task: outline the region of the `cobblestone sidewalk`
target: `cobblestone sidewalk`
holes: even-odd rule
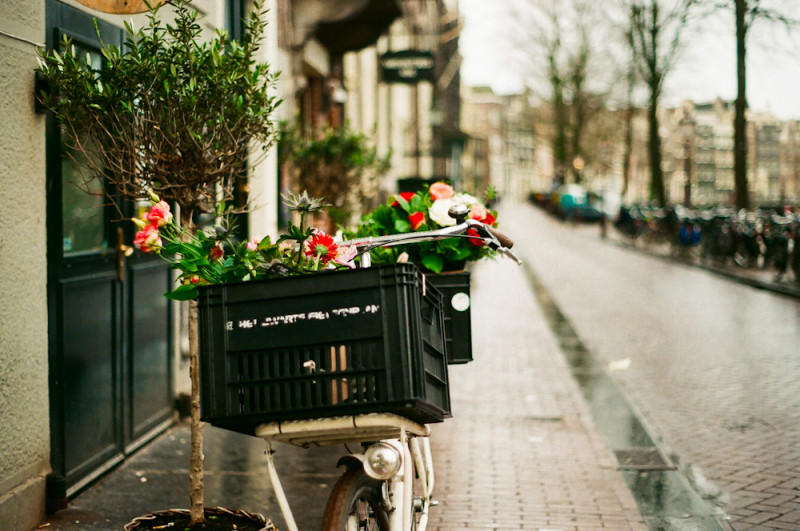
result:
[[[441,504],[432,511],[432,530],[444,531],[475,529],[520,530],[584,530],[599,529],[632,530],[646,529],[632,495],[617,472],[615,460],[593,424],[590,413],[529,288],[522,269],[507,260],[483,263],[474,268],[472,319],[475,362],[450,367],[453,418],[434,428],[432,442],[437,460],[436,492]]]

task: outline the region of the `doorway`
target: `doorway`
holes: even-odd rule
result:
[[[138,214],[147,205],[130,202],[111,206],[103,195],[106,183],[98,181],[85,182],[76,163],[66,153],[55,117],[47,116],[47,186],[49,373],[52,475],[48,479],[48,499],[71,497],[171,423],[174,408],[171,354],[171,309],[163,294],[171,288],[168,266],[161,259],[132,250],[133,224],[122,220]],[[59,47],[64,34],[70,37],[81,55],[100,65],[100,42],[122,45],[122,30],[99,20],[96,31],[93,16],[54,0],[46,0],[47,48]]]

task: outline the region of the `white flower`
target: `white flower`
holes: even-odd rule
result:
[[[433,203],[428,212],[430,219],[442,226],[452,226],[456,224],[456,220],[449,216],[448,212],[450,208],[454,203],[453,199],[438,199]]]
[[[468,207],[472,207],[474,205],[481,204],[481,201],[477,198],[469,194],[465,193],[459,193],[453,196],[453,200],[458,203],[463,204]]]

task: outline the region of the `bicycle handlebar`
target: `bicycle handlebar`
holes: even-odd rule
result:
[[[498,230],[488,225],[485,225],[486,230],[494,236],[499,242],[502,246],[508,249],[512,248],[514,244],[513,240],[505,234]]]
[[[355,246],[359,254],[363,254],[375,248],[417,243],[428,241],[434,241],[454,237],[461,237],[481,241],[492,249],[512,259],[519,265],[523,262],[510,249],[514,245],[513,240],[500,231],[473,219],[467,219],[456,225],[435,230],[380,236],[365,237],[341,242],[344,246]],[[476,235],[467,233],[472,228]]]

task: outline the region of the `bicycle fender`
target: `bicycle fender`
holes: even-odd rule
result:
[[[337,468],[344,465],[349,469],[363,469],[363,454],[351,454],[340,457],[337,463]]]

